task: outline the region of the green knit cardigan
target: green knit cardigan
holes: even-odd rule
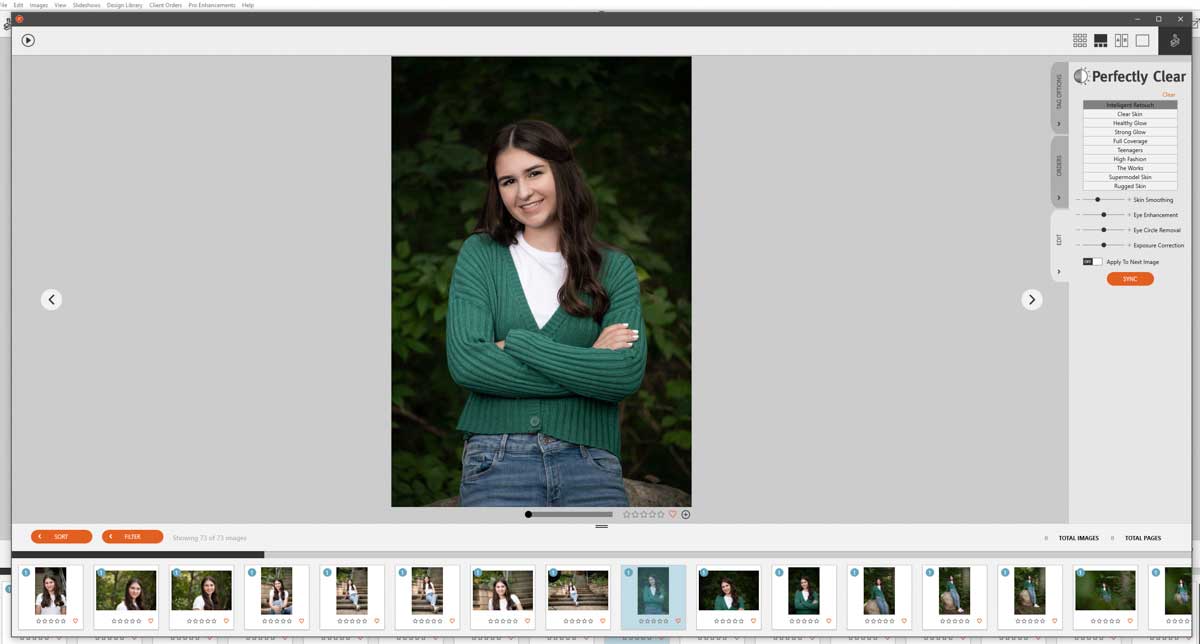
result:
[[[575,317],[560,307],[540,330],[527,302],[509,249],[483,233],[471,235],[461,247],[451,282],[446,323],[446,349],[451,377],[470,393],[456,428],[474,434],[539,433],[620,455],[619,402],[638,390],[644,375],[647,343],[636,271],[629,257],[615,250],[604,250],[599,278],[612,304],[600,323],[589,317]],[[641,336],[631,348],[612,350],[591,347],[604,327],[625,322]],[[503,351],[494,343],[505,340]]]

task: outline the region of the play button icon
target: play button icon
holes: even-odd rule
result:
[[[1026,310],[1033,311],[1040,309],[1043,303],[1043,297],[1040,291],[1036,289],[1030,289],[1023,292],[1021,296],[1021,301],[1022,305]]]
[[[23,46],[28,47],[32,47],[36,41],[35,37],[31,34],[24,34],[21,38],[21,42]]]

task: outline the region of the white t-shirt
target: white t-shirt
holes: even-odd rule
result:
[[[203,595],[197,596],[193,603],[193,610],[204,610],[205,604]]]
[[[507,601],[501,600],[499,608],[495,606],[495,598],[491,598],[489,601],[489,608],[492,610],[496,610],[505,611],[509,610]],[[519,603],[519,597],[514,594],[510,594],[509,597],[511,597],[514,603]]]
[[[727,608],[732,608],[733,602],[733,601],[732,597],[728,595],[724,595],[723,598]]]
[[[540,250],[527,243],[521,230],[517,232],[517,243],[510,246],[510,252],[519,277],[523,292],[539,328],[544,327],[559,307],[558,292],[565,282],[567,274],[567,264],[561,253]]]
[[[273,589],[268,591],[268,599],[269,605],[274,606],[276,601],[280,601],[275,598],[275,592]],[[282,605],[286,606],[288,597],[288,591],[282,590],[280,594],[282,603]]]
[[[119,611],[125,611],[129,610],[126,605],[124,601],[122,601],[122,602],[118,604],[114,610]]]
[[[62,614],[60,607],[55,603],[56,596],[52,596],[51,601],[49,606],[41,608],[41,615],[58,615]],[[42,602],[43,594],[39,592],[34,603],[40,606]]]

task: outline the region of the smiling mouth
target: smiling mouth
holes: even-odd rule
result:
[[[518,206],[522,210],[531,210],[536,208],[543,203],[544,199],[540,199],[536,201]]]

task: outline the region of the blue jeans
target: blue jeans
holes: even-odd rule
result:
[[[534,507],[623,507],[629,505],[624,486],[620,460],[608,451],[560,440],[540,434],[468,435],[463,449],[460,500],[461,506]]]

